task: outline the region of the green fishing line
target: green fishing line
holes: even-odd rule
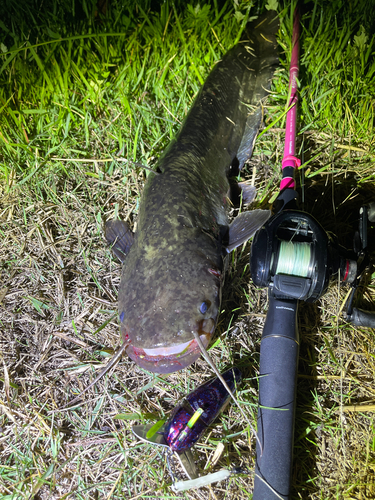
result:
[[[282,274],[305,277],[312,273],[310,264],[311,260],[311,243],[300,242],[280,241],[279,257],[277,263],[276,274]]]

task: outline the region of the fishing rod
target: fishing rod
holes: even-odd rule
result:
[[[358,286],[361,275],[369,264],[367,244],[367,230],[368,208],[361,206],[356,248],[348,250],[337,243],[337,238],[327,233],[316,219],[309,214],[298,210],[298,194],[295,188],[295,171],[302,164],[296,156],[296,141],[297,91],[299,40],[299,13],[297,7],[294,13],[288,108],[280,192],[273,206],[275,213],[257,233],[252,244],[250,264],[253,281],[258,287],[268,287],[269,307],[261,339],[259,381],[258,436],[253,500],[290,499],[296,396],[296,385],[299,350],[299,337],[297,315],[299,301],[314,302],[324,294],[332,278],[351,285],[352,291],[347,306],[347,320],[356,325],[375,327],[375,314],[352,307],[354,294]]]

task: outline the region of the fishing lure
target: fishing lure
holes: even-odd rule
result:
[[[151,432],[155,424],[139,425],[133,426],[132,430],[135,436],[147,443],[165,447],[168,452],[167,457],[172,454],[178,459],[189,479],[198,479],[198,473],[190,450],[202,436],[209,426],[228,404],[231,396],[219,378],[215,377],[188,394],[180,404],[175,407],[169,418],[157,432]],[[221,374],[232,393],[236,391],[237,385],[242,381],[242,374],[236,366]]]

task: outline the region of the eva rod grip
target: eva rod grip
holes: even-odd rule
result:
[[[356,326],[360,326],[364,327],[375,328],[375,311],[366,311],[361,309],[353,308],[353,311],[351,315],[347,317],[347,321],[352,324]]]
[[[274,500],[278,498],[290,499],[290,489],[293,447],[296,382],[299,346],[298,341],[297,318],[298,300],[283,300],[270,297],[270,304],[263,332],[260,349],[259,407],[258,414],[258,436],[262,444],[263,454],[257,442],[255,475],[253,500]],[[279,498],[265,483],[269,484],[280,496]]]

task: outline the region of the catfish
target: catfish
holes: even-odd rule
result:
[[[270,216],[270,210],[242,211],[230,224],[228,216],[230,205],[228,198],[231,188],[230,180],[251,156],[256,137],[263,117],[263,103],[269,92],[273,74],[278,65],[278,54],[276,36],[279,24],[276,13],[269,12],[246,26],[240,41],[214,67],[196,98],[177,135],[170,143],[158,161],[155,172],[149,174],[141,197],[135,235],[124,221],[110,220],[106,223],[105,236],[114,253],[123,263],[118,302],[121,337],[128,355],[137,365],[151,372],[170,373],[184,368],[197,360],[201,353],[200,343],[206,348],[213,336],[220,309],[221,295],[228,253],[251,238]],[[243,199],[248,205],[255,196],[255,188],[239,183]]]

